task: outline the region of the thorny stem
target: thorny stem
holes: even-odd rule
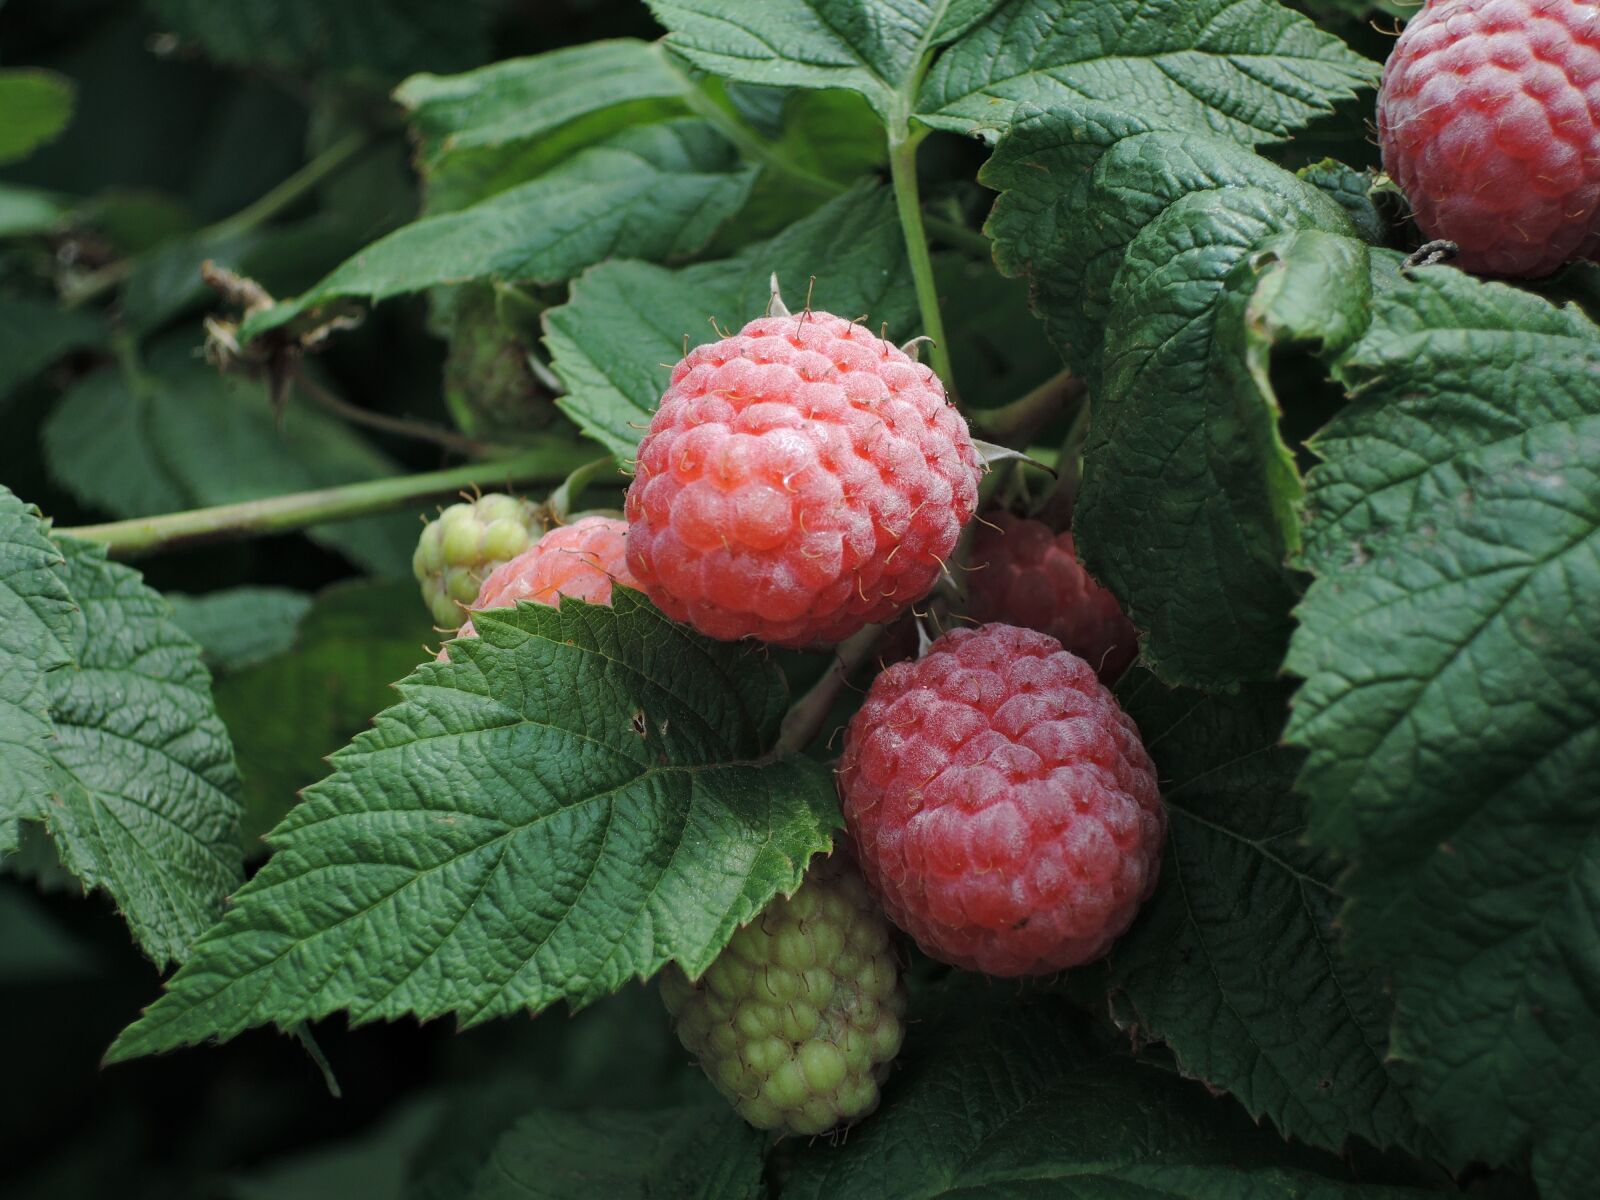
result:
[[[106,545],[112,557],[129,558],[221,541],[293,531],[317,524],[387,512],[416,502],[450,496],[474,487],[558,484],[593,455],[593,446],[573,442],[537,448],[510,459],[470,464],[452,469],[396,477],[145,518],[57,530],[63,535]]]
[[[294,383],[318,405],[348,422],[406,438],[430,442],[452,451],[473,457],[485,458],[510,453],[509,448],[490,443],[481,442],[436,424],[374,412],[345,401],[314,380],[302,368],[294,372]]]
[[[372,135],[359,130],[338,141],[243,209],[190,235],[197,242],[217,240],[248,233],[276,216],[362,153],[373,141]],[[136,257],[118,259],[63,290],[63,307],[75,308],[118,286],[132,273],[138,261]]]
[[[820,679],[798,700],[792,705],[784,718],[773,751],[775,757],[798,753],[819,733],[838,696],[846,685],[850,676],[867,660],[887,627],[881,625],[869,625],[850,637],[836,648],[834,660]]]
[[[920,203],[916,170],[916,151],[922,135],[902,125],[890,132],[889,151],[892,184],[911,269],[924,332],[933,342],[931,354],[934,370],[940,377],[953,402],[958,402],[953,369],[942,320]]]

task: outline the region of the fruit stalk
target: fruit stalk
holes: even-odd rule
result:
[[[389,511],[412,503],[450,496],[474,487],[556,484],[593,455],[593,447],[575,443],[556,443],[504,460],[471,464],[445,470],[358,483],[169,514],[58,530],[65,536],[104,544],[113,558],[129,559],[181,548],[297,530],[317,524]]]
[[[832,662],[822,677],[792,705],[784,718],[773,752],[775,758],[799,752],[816,736],[838,696],[851,676],[870,656],[885,630],[884,625],[869,625],[839,644]]]
[[[892,184],[910,264],[924,332],[932,341],[931,357],[933,366],[953,403],[957,401],[954,372],[942,320],[921,208],[916,168],[916,154],[921,135],[902,128],[890,134],[889,151]]]

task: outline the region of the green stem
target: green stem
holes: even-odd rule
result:
[[[1001,407],[969,415],[974,428],[987,440],[1022,449],[1032,437],[1058,415],[1071,400],[1083,397],[1085,389],[1082,381],[1065,368],[1025,395]]]
[[[974,253],[987,260],[992,257],[992,247],[988,238],[982,233],[958,222],[932,214],[924,214],[924,222],[929,233],[937,240],[943,241],[955,248]]]
[[[889,151],[892,183],[899,217],[909,259],[924,332],[933,342],[931,357],[935,372],[940,376],[952,401],[956,401],[955,379],[941,315],[920,202],[916,169],[916,152],[922,133],[911,133],[905,124],[890,130]]]
[[[334,143],[309,162],[243,209],[202,229],[196,237],[219,239],[250,232],[278,215],[362,153],[372,142],[372,136],[364,131],[356,131]]]
[[[370,134],[358,131],[343,138],[246,207],[189,235],[190,240],[201,243],[247,233],[276,216],[359,155],[373,142]],[[118,286],[130,276],[140,260],[137,256],[112,262],[63,290],[62,301],[65,308],[75,308]]]
[[[838,696],[858,667],[867,660],[887,628],[882,625],[869,625],[836,647],[835,657],[824,675],[801,697],[793,704],[785,716],[772,752],[774,758],[799,753],[820,731]]]
[[[480,487],[557,484],[593,456],[593,446],[576,443],[562,443],[532,450],[511,459],[471,464],[446,470],[391,478],[145,518],[57,530],[63,535],[106,545],[113,557],[128,558],[211,543],[299,530],[312,525],[370,515]]]

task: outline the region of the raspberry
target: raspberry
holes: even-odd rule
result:
[[[929,592],[975,506],[983,463],[957,410],[948,404],[935,373],[860,326],[827,313],[752,320],[739,334],[697,348],[678,364],[639,450],[637,474],[627,493],[628,561],[643,590],[670,616],[720,640],[750,637],[791,648],[838,641],[865,626],[891,617]]]
[[[507,494],[487,494],[475,501],[450,505],[424,529],[413,557],[413,570],[432,615],[440,628],[453,629],[463,621],[465,605],[473,603],[486,576],[502,563],[516,557],[536,539],[539,522],[537,505]]]
[[[671,964],[661,975],[661,993],[676,1023],[679,1038],[742,1117],[759,1128],[812,1136],[861,1119],[878,1107],[879,1089],[903,1040],[905,999],[887,924],[850,861],[838,854],[817,861],[794,896],[774,900],[753,922],[739,930],[698,981],[690,982]]]
[[[1425,235],[1458,243],[1458,265],[1469,270],[1504,276],[1535,277],[1549,273],[1573,257],[1593,257],[1600,248],[1600,11],[1591,0],[1435,0],[1406,27],[1388,60],[1378,101],[1378,126],[1385,168],[1404,190]]]
[[[976,570],[969,576],[969,613],[980,622],[1004,622],[1050,634],[1067,649],[1095,666],[1103,683],[1110,684],[1120,676],[1137,654],[1137,632],[1111,593],[1090,576],[1077,559],[1071,532],[1053,533],[1047,525],[1002,511],[986,515],[974,539],[971,561]]]
[[[559,596],[572,596],[589,603],[610,605],[613,583],[636,587],[625,562],[625,523],[612,518],[592,514],[550,531],[531,547],[497,568],[488,576],[471,608],[475,610],[511,606],[522,600],[555,607]],[[457,637],[476,636],[470,618],[461,626]]]
[[[848,730],[838,775],[844,811],[865,875],[891,918],[931,956],[955,965],[1001,976],[1044,974],[1093,960],[1127,928],[1155,885],[1166,824],[1154,768],[1133,725],[1087,663],[1044,634],[993,623],[944,635],[918,661],[894,665],[878,676]]]

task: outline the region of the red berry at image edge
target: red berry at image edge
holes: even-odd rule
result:
[[[790,648],[837,642],[870,623],[883,622],[927,595],[975,508],[983,461],[934,372],[858,324],[818,311],[753,320],[734,336],[696,348],[673,369],[670,384],[639,448],[637,471],[626,497],[629,567],[650,599],[671,617],[717,639],[753,638]]]
[[[1386,64],[1376,111],[1384,168],[1403,189],[1424,235],[1458,243],[1457,265],[1472,272],[1515,277],[1545,276],[1571,259],[1600,253],[1600,6],[1592,0],[1435,0],[1406,27]]]
[[[625,560],[625,522],[602,516],[588,516],[545,533],[533,546],[495,569],[485,580],[471,610],[511,607],[523,600],[555,607],[560,596],[571,596],[590,603],[610,605],[613,584],[636,587]],[[455,635],[460,638],[477,636],[470,618]],[[441,650],[437,658],[448,662],[447,651]]]
[[[1103,683],[1111,684],[1125,671],[1137,654],[1137,631],[1112,594],[1095,580],[1077,560],[1072,532],[1055,533],[1045,523],[999,511],[983,515],[973,543],[968,580],[969,615],[981,623],[1002,622],[1046,633],[1095,667]]]
[[[1154,769],[1136,727],[1088,665],[1045,634],[993,623],[944,635],[918,661],[891,666],[872,683],[865,704],[849,724],[838,776],[844,814],[864,874],[891,919],[931,956],[948,963],[998,976],[1042,975],[1099,958],[1128,926],[1155,886],[1167,823]]]

